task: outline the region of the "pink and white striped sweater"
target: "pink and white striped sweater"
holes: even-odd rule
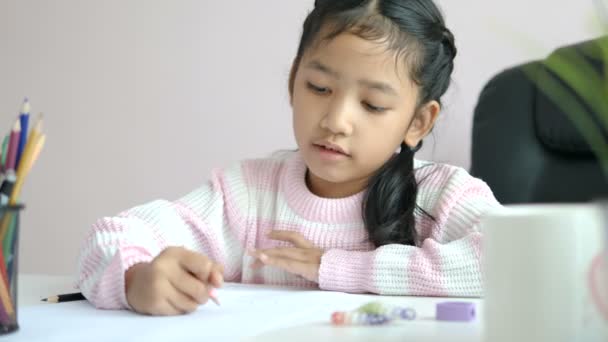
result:
[[[478,224],[483,214],[500,205],[484,182],[469,175],[463,168],[415,160],[416,177],[419,182],[418,205],[437,220],[433,221],[425,216],[416,213],[416,226],[420,239],[418,246],[388,245],[376,248],[370,243],[362,220],[361,207],[364,191],[346,198],[334,199],[321,198],[310,192],[305,183],[306,165],[297,151],[264,159],[247,160],[226,168],[214,170],[208,183],[174,202],[158,200],[133,208],[114,217],[102,218],[95,223],[81,250],[77,284],[83,293],[96,307],[110,309],[129,308],[125,295],[124,276],[127,269],[137,263],[150,261],[168,246],[181,246],[202,253],[225,266],[225,281],[311,287],[327,290],[398,295],[458,296],[476,296],[482,294],[482,279],[480,267],[480,235]],[[269,240],[264,234],[273,229],[297,231],[325,251],[321,261],[318,284],[269,266],[253,271],[249,266],[254,260],[245,252],[250,249],[286,246],[285,242]]]

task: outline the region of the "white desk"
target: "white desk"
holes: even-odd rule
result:
[[[419,318],[415,321],[383,326],[359,326],[335,327],[328,324],[329,318],[320,318],[315,322],[310,321],[302,322],[292,322],[284,328],[270,330],[246,339],[248,341],[351,341],[448,341],[452,342],[465,341],[470,342],[481,341],[481,300],[477,299],[432,298],[422,297],[389,297],[370,295],[356,295],[353,300],[363,303],[373,300],[379,300],[397,305],[405,305],[415,308]],[[42,298],[61,293],[74,292],[72,285],[73,279],[69,277],[27,274],[21,274],[19,280],[19,309],[26,308],[32,309],[34,305],[47,305],[46,309],[55,310],[49,306],[70,305],[70,303],[60,304],[50,304],[39,301]],[[435,304],[446,300],[462,300],[476,302],[478,310],[478,318],[475,322],[462,323],[442,322],[434,320],[435,310]],[[27,327],[36,326],[37,322],[27,321],[25,317],[20,317],[20,327],[21,331],[4,337],[0,337],[0,341],[20,341],[25,340]],[[283,319],[286,313],[276,312],[277,317],[266,317],[266,320]],[[170,321],[176,318],[161,318],[168,326],[180,321]],[[238,332],[239,323],[235,322],[230,328]],[[196,340],[203,340],[204,335],[198,330]],[[65,329],[71,329],[70,322],[66,322]],[[82,341],[87,340],[86,336],[80,336]],[[125,319],[136,319],[136,317],[126,317]],[[123,336],[116,336],[119,341]],[[100,309],[100,317],[104,314]],[[131,337],[130,341],[138,340]],[[53,336],[47,336],[50,341]]]

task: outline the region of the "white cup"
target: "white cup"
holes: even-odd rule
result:
[[[608,224],[603,206],[597,204],[559,204],[507,206],[488,215],[482,220],[483,250],[482,254],[485,292],[484,307],[484,340],[488,342],[520,342],[565,341],[608,342],[608,258],[602,257],[607,252]]]

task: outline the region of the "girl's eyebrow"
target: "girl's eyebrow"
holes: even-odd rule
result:
[[[323,64],[320,61],[316,60],[312,60],[307,64],[307,68],[311,69],[316,70],[329,75],[333,77],[334,78],[339,79],[341,76],[338,72]]]
[[[362,79],[358,81],[359,84],[364,86],[368,88],[368,89],[377,90],[391,96],[398,96],[397,91],[387,83],[376,81],[364,79]]]
[[[379,91],[392,96],[398,96],[397,91],[391,86],[387,83],[366,79],[361,79],[357,82],[363,86],[370,89]],[[317,60],[311,60],[306,66],[306,68],[316,70],[328,75],[336,79],[340,79],[341,77],[340,73],[332,69],[328,66],[324,64]]]

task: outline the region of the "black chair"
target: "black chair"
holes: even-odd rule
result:
[[[474,113],[471,174],[486,181],[502,204],[527,203],[584,202],[605,197],[608,193],[608,183],[592,150],[567,115],[537,87],[531,70],[549,70],[539,60],[502,71],[490,80],[481,93]],[[561,48],[552,53],[576,52],[592,63],[596,71],[603,75],[605,66],[597,57],[599,52],[597,44],[603,38]],[[572,90],[567,88],[591,115],[597,127],[601,127],[598,117]],[[565,85],[556,75],[549,72],[550,76]],[[602,134],[607,137],[606,130],[601,128]]]

